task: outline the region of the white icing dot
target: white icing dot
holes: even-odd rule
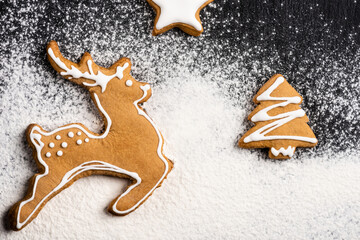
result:
[[[87,138],[86,137],[84,141],[87,143],[89,142],[89,139]]]
[[[50,142],[48,146],[51,148],[54,148],[55,146],[56,145],[52,142]]]
[[[61,151],[57,151],[57,156],[62,156],[63,154],[63,152]]]
[[[63,142],[62,144],[61,142],[61,147],[65,148],[69,145],[65,142]]]
[[[55,138],[58,140],[62,139],[61,138],[60,134],[59,136],[58,134]]]
[[[71,138],[74,137],[74,133],[70,131],[68,134],[69,135],[67,136]]]
[[[79,145],[83,144],[82,143],[82,139],[81,141],[80,139],[75,142]]]
[[[77,131],[77,135],[80,136],[81,134],[80,130],[78,133]]]
[[[125,84],[126,84],[126,86],[130,87],[130,86],[134,85],[133,84],[132,80],[127,80]]]
[[[51,153],[49,152],[47,152],[46,155],[47,158],[51,157]]]

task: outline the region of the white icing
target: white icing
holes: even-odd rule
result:
[[[81,141],[80,139],[76,141],[77,145],[81,145],[82,143],[82,139]]]
[[[19,220],[20,206],[19,209],[17,221],[17,228],[20,229],[29,219],[33,214],[36,209],[47,199],[54,193],[61,189],[65,185],[69,182],[75,177],[79,174],[88,171],[94,171],[94,170],[115,172],[126,175],[136,180],[136,183],[130,186],[121,196],[125,196],[127,194],[141,183],[141,179],[137,173],[128,171],[108,163],[101,161],[92,160],[94,161],[89,161],[82,164],[74,168],[65,174],[60,183],[49,193],[43,198],[24,222],[20,223]],[[35,185],[39,179],[48,174],[46,174],[36,179]],[[25,204],[25,201],[20,203],[21,207]],[[46,164],[47,170],[48,172],[48,167]],[[35,193],[34,191],[32,199]],[[31,199],[27,200],[28,201]]]
[[[159,6],[161,10],[159,18],[156,24],[156,28],[160,30],[161,29],[169,25],[176,23],[182,23],[187,24],[193,27],[198,31],[202,31],[202,26],[200,22],[196,18],[196,13],[200,7],[209,0],[153,0],[154,3]]]
[[[46,155],[47,158],[51,157],[51,153],[49,152],[47,152]]]
[[[132,80],[128,80],[125,82],[126,86],[131,87],[133,84]]]
[[[39,163],[44,167],[44,173],[36,175],[33,186],[32,194],[30,198],[21,202],[19,205],[17,216],[17,224],[16,226],[19,230],[23,225],[27,223],[37,209],[41,206],[43,202],[60,189],[77,175],[85,171],[94,170],[111,171],[127,175],[136,180],[136,183],[132,184],[124,193],[119,196],[112,207],[113,211],[119,214],[125,214],[135,209],[155,190],[165,177],[169,168],[167,160],[164,157],[161,152],[163,143],[162,137],[159,131],[151,119],[143,110],[139,108],[138,103],[145,98],[150,87],[149,85],[139,87],[144,91],[143,97],[133,103],[138,111],[138,114],[146,118],[154,128],[159,138],[159,143],[157,149],[157,153],[160,159],[164,162],[165,168],[164,173],[157,183],[141,200],[128,210],[120,211],[116,208],[118,201],[141,183],[141,179],[137,173],[131,172],[101,161],[92,161],[86,162],[71,170],[64,175],[60,184],[49,193],[36,205],[34,209],[23,222],[20,222],[20,213],[23,206],[35,198],[36,190],[39,179],[49,174],[49,167],[43,159],[41,155],[41,151],[45,145],[41,140],[42,135],[45,136],[50,136],[60,131],[76,128],[85,133],[89,138],[96,139],[104,139],[108,134],[112,125],[112,121],[107,113],[103,108],[96,93],[94,93],[94,98],[97,106],[101,113],[105,116],[107,124],[105,131],[102,135],[93,135],[80,125],[76,124],[73,124],[59,128],[51,132],[44,132],[37,126],[33,127],[30,133],[30,138],[33,145],[35,146]],[[90,142],[87,137],[84,142]],[[41,134],[35,133],[35,131],[40,133]],[[95,165],[92,163],[98,163]]]
[[[278,156],[281,152],[282,155],[291,157],[293,156],[295,151],[295,147],[292,147],[290,146],[286,149],[282,147],[278,150],[272,147],[271,150],[271,151],[274,156]]]
[[[41,130],[38,126],[33,127],[30,134],[30,138],[33,145],[35,146],[37,154],[37,158],[39,162],[44,168],[44,173],[42,174],[36,175],[34,182],[32,194],[30,198],[20,203],[18,212],[17,217],[17,223],[16,227],[19,229],[25,224],[26,224],[34,213],[47,198],[63,186],[59,186],[53,190],[45,197],[44,197],[24,221],[22,222],[19,221],[20,217],[20,213],[23,206],[34,199],[36,191],[38,180],[49,174],[49,167],[43,159],[41,155],[41,151],[45,145],[41,140],[41,135],[46,136],[51,136],[57,133],[57,132],[73,128],[77,128],[83,132],[89,137],[95,139],[100,139],[104,138],[108,135],[112,122],[109,116],[100,103],[99,99],[96,93],[94,93],[94,98],[97,106],[101,113],[105,116],[107,124],[105,131],[102,135],[94,135],[90,133],[84,128],[80,125],[76,124],[73,124],[59,128],[51,132],[45,132]],[[41,134],[34,133],[35,131]]]
[[[94,83],[90,83],[84,82],[82,83],[86,86],[94,87],[95,86],[100,86],[103,93],[106,89],[106,87],[109,81],[113,79],[114,77],[118,77],[121,80],[123,77],[123,72],[129,65],[130,64],[126,63],[121,67],[119,65],[116,69],[116,73],[112,75],[106,75],[102,73],[99,68],[97,75],[93,72],[92,65],[93,61],[88,59],[87,63],[89,71],[90,72],[85,72],[83,73],[78,69],[72,65],[71,64],[71,69],[68,68],[65,63],[61,61],[59,57],[56,57],[52,49],[50,48],[49,47],[48,52],[49,55],[52,59],[64,72],[59,72],[63,76],[72,76],[68,79],[75,78],[86,78],[86,79],[94,81]]]
[[[162,176],[153,188],[137,203],[132,207],[127,210],[121,211],[115,208],[119,200],[129,192],[128,190],[117,199],[112,207],[113,211],[119,214],[125,214],[130,212],[137,208],[142,202],[146,200],[149,196],[159,185],[163,180],[168,172],[169,167],[167,161],[162,154],[162,150],[163,140],[160,132],[153,121],[152,120],[142,109],[140,109],[138,104],[147,96],[148,92],[146,92],[150,89],[150,85],[146,84],[148,85],[142,86],[139,87],[144,91],[143,97],[133,103],[137,110],[138,110],[138,114],[146,118],[154,128],[157,134],[159,139],[159,143],[157,149],[157,153],[159,157],[163,162],[165,166],[165,170]],[[139,183],[137,182],[136,184],[132,185],[132,187],[136,187]]]
[[[62,139],[61,138],[60,134],[59,136],[58,134],[55,138],[58,140]]]
[[[63,142],[62,144],[61,142],[61,147],[64,148],[66,148],[68,146],[67,142]]]
[[[271,140],[285,139],[288,140],[296,140],[308,142],[312,143],[316,143],[318,139],[308,137],[285,135],[276,135],[264,136],[267,134],[281,126],[297,118],[305,116],[305,112],[301,109],[280,114],[273,116],[269,116],[268,112],[273,109],[279,107],[284,107],[290,104],[298,104],[302,101],[300,97],[270,97],[271,93],[281,84],[286,80],[282,77],[278,77],[274,83],[265,91],[257,97],[257,101],[284,101],[265,108],[256,113],[251,119],[252,122],[267,121],[272,120],[276,120],[260,128],[245,138],[244,141],[246,143],[254,141]]]
[[[74,133],[70,131],[68,134],[68,137],[73,138],[74,137]]]
[[[55,146],[56,145],[52,142],[50,142],[49,145],[50,148],[54,148]]]
[[[128,213],[136,208],[155,190],[165,177],[168,171],[168,165],[167,161],[161,153],[163,141],[160,133],[153,122],[142,109],[139,108],[138,103],[145,98],[150,87],[149,85],[139,87],[144,91],[142,98],[133,102],[133,104],[138,111],[139,115],[146,118],[154,128],[158,136],[159,140],[157,151],[159,158],[164,162],[165,168],[164,173],[157,183],[141,200],[128,210],[122,211],[117,210],[116,205],[120,199],[141,183],[141,179],[137,173],[127,171],[105,162],[97,161],[95,160],[84,163],[74,168],[65,174],[60,184],[56,187],[41,200],[23,222],[20,222],[20,215],[22,207],[27,203],[32,201],[35,197],[38,180],[49,174],[49,167],[43,159],[41,154],[44,144],[41,140],[41,136],[51,136],[61,131],[76,128],[80,131],[84,132],[86,136],[93,139],[102,139],[108,136],[112,123],[112,121],[106,111],[104,110],[96,93],[93,94],[97,107],[106,119],[107,125],[103,135],[94,135],[78,124],[73,124],[62,127],[50,132],[43,132],[40,127],[34,126],[31,130],[29,137],[36,150],[38,162],[44,167],[44,173],[36,175],[33,185],[32,193],[30,198],[21,202],[20,202],[16,220],[17,222],[16,226],[19,230],[23,225],[27,223],[34,213],[43,203],[47,199],[77,175],[82,172],[90,170],[104,170],[116,172],[127,175],[136,180],[136,183],[131,185],[124,193],[119,196],[112,207],[113,211],[120,214]],[[95,75],[92,70],[91,65],[92,63],[89,59],[88,64],[90,74],[86,72],[82,73],[72,65],[70,70],[60,59],[55,56],[51,48],[49,48],[48,51],[49,55],[59,67],[66,71],[61,73],[63,75],[69,75],[76,78],[84,77],[85,78],[94,77],[89,79],[91,79],[95,81],[97,85],[101,86],[104,92],[106,85],[102,85],[104,78],[101,80],[99,76],[103,75],[99,70],[97,75]],[[130,65],[126,62],[122,68],[118,67],[115,75],[111,76],[106,76],[112,78],[116,76],[122,79],[122,71]],[[63,155],[63,151],[58,151],[57,153],[58,157]],[[56,139],[61,139],[60,135],[56,135]],[[85,138],[85,142],[89,142],[89,138]],[[122,69],[121,73],[117,70]]]
[[[80,130],[79,132],[78,130],[77,135],[80,136],[81,134]]]

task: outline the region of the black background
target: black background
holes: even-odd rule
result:
[[[224,72],[228,79],[245,82],[255,81],[258,88],[274,73],[283,73],[304,98],[303,108],[310,117],[310,124],[319,140],[318,152],[325,151],[330,148],[334,151],[349,149],[359,149],[360,129],[360,115],[353,112],[359,112],[360,89],[359,78],[359,38],[360,2],[343,0],[325,1],[304,1],[290,0],[286,1],[230,0],[217,0],[202,10],[201,17],[205,31],[200,38],[189,36],[177,29],[172,30],[158,37],[151,36],[155,14],[145,0],[125,1],[42,1],[2,1],[0,9],[0,68],[3,68],[6,61],[11,59],[14,49],[21,47],[32,53],[26,61],[31,64],[43,66],[56,77],[56,73],[50,67],[45,57],[45,46],[49,40],[54,39],[64,45],[78,46],[78,51],[97,49],[102,50],[115,50],[125,36],[130,35],[143,44],[133,44],[130,54],[144,48],[150,48],[157,44],[165,49],[157,49],[151,57],[152,61],[161,64],[178,61],[178,54],[185,54],[188,49],[197,52],[198,57],[185,65],[190,70],[206,71],[210,68],[203,67],[219,64],[219,60],[231,63],[240,61],[233,53],[234,49],[239,52],[246,51],[251,54],[241,59],[243,67],[249,69],[247,74]],[[239,99],[239,107],[247,108],[250,112],[254,107],[250,100],[258,89],[245,88],[241,90],[234,84],[228,83],[228,93],[231,97]],[[252,73],[250,69],[255,61],[268,64],[270,71],[260,71]],[[11,77],[10,75],[0,76],[0,98],[7,88]],[[172,38],[176,47],[183,46],[183,51],[176,50],[173,55],[164,52],[172,50],[168,40]],[[79,56],[66,48],[64,54],[74,59]],[[110,64],[111,60],[100,59],[100,64]],[[241,105],[242,94],[249,100]],[[244,124],[250,128],[250,123],[244,118]],[[111,37],[114,31],[119,31],[119,35]],[[138,71],[134,75],[140,77],[142,73]],[[352,118],[347,117],[348,112],[352,112]],[[207,46],[212,43],[211,52]],[[158,84],[156,79],[151,84]]]

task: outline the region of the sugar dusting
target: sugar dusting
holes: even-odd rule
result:
[[[76,61],[84,51],[90,51],[96,63],[108,67],[120,57],[130,57],[133,63],[132,74],[137,80],[151,83],[154,95],[144,106],[161,130],[167,143],[165,150],[168,156],[176,161],[175,168],[161,188],[157,189],[147,202],[135,212],[125,217],[115,217],[107,214],[105,208],[125,187],[126,181],[99,176],[82,179],[50,201],[33,222],[20,232],[6,231],[1,224],[0,239],[54,238],[58,239],[113,238],[136,239],[215,239],[281,239],[338,238],[353,239],[359,236],[360,201],[359,116],[359,53],[347,48],[330,53],[323,45],[312,45],[300,55],[296,51],[287,53],[287,58],[269,45],[254,46],[245,38],[240,41],[223,37],[226,31],[220,33],[218,38],[211,34],[212,27],[218,27],[214,9],[222,10],[221,3],[212,3],[202,16],[206,32],[201,38],[192,38],[176,30],[156,38],[150,35],[154,13],[144,2],[122,4],[78,5],[54,4],[55,10],[49,5],[20,5],[19,9],[14,5],[8,4],[8,13],[1,16],[1,20],[10,23],[0,28],[17,33],[4,36],[0,43],[0,154],[2,158],[0,165],[0,210],[3,215],[25,193],[27,180],[37,169],[25,140],[24,132],[28,124],[35,122],[49,130],[71,122],[80,122],[94,131],[102,131],[101,118],[85,90],[61,78],[49,65],[45,57],[45,46],[49,39],[59,40],[60,49],[66,57]],[[319,140],[319,145],[312,149],[297,149],[294,158],[288,161],[276,162],[267,159],[267,151],[239,149],[235,146],[237,138],[252,126],[246,116],[255,108],[251,99],[265,81],[279,70],[304,98],[303,108],[311,119],[309,123]],[[57,14],[49,19],[43,15],[47,10]],[[78,17],[84,10],[88,11],[87,18]],[[110,17],[114,12],[118,14],[116,19]]]

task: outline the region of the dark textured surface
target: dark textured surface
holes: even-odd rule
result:
[[[179,54],[186,55],[186,50],[194,51],[198,56],[186,64],[190,72],[194,70],[205,73],[212,67],[240,61],[243,66],[252,76],[247,76],[237,72],[229,73],[225,67],[223,72],[232,78],[228,83],[229,93],[237,98],[250,88],[235,89],[231,82],[255,79],[257,88],[275,72],[283,73],[305,99],[303,106],[311,118],[311,124],[319,140],[319,149],[332,147],[335,151],[359,147],[360,129],[359,114],[353,113],[359,111],[360,92],[358,59],[359,3],[352,1],[329,2],[325,1],[252,1],[216,1],[202,12],[201,17],[204,23],[205,33],[199,38],[190,37],[179,30],[173,30],[158,37],[150,36],[154,14],[151,7],[139,0],[125,3],[121,1],[94,1],[88,2],[80,1],[53,1],[40,3],[39,1],[8,1],[2,4],[1,13],[0,38],[2,66],[5,60],[11,58],[13,51],[17,50],[28,51],[30,64],[45,66],[55,76],[49,67],[44,55],[44,47],[50,39],[55,39],[62,45],[78,46],[77,51],[95,49],[100,52],[104,50],[116,51],[127,34],[141,42],[126,51],[135,52],[141,48],[154,48],[154,44],[162,46],[172,38],[176,48],[181,48],[172,54],[157,48],[152,60],[161,63],[165,57],[168,62],[177,62]],[[1,76],[0,93],[4,92],[7,86],[7,76]],[[265,64],[269,70],[264,72],[262,66],[251,72],[254,62]],[[245,52],[249,54],[238,58],[233,52]],[[110,64],[110,60],[101,58],[100,63]],[[64,50],[66,54],[74,57],[74,52]],[[251,98],[256,89],[246,95]],[[21,11],[31,8],[32,11]]]
[[[0,239],[104,239],[167,239],[171,236],[177,239],[355,239],[359,236],[360,192],[359,178],[360,102],[359,1],[298,1],[216,0],[200,12],[205,31],[200,37],[196,38],[175,29],[156,37],[151,35],[155,14],[145,0],[67,1],[0,1],[0,211],[2,215],[25,193],[27,181],[37,170],[23,132],[30,123],[36,122],[48,131],[69,123],[80,122],[93,131],[101,131],[102,121],[86,90],[65,80],[52,69],[46,58],[45,46],[51,40],[57,41],[64,56],[76,62],[85,51],[90,51],[97,64],[108,67],[121,57],[129,57],[133,62],[132,74],[137,80],[151,83],[154,94],[145,106],[150,115],[159,126],[168,144],[165,152],[175,161],[175,169],[161,188],[136,212],[124,218],[111,217],[101,210],[124,189],[125,183],[111,178],[93,177],[83,179],[51,200],[34,222],[19,233],[4,231],[0,225]],[[236,139],[253,126],[247,117],[255,107],[251,99],[263,84],[275,73],[281,73],[304,98],[302,107],[310,118],[309,124],[320,141],[317,147],[297,150],[293,159],[286,161],[268,161],[267,150],[236,148]]]

